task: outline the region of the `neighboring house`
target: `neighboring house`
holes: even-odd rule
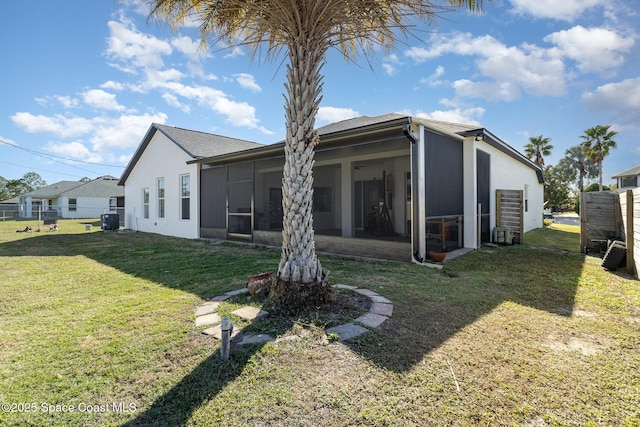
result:
[[[19,213],[19,200],[18,196],[13,198],[0,201],[0,217],[7,218],[17,218]]]
[[[613,176],[611,177],[616,180],[618,189],[628,189],[640,187],[640,164],[638,166]]]
[[[507,212],[516,212],[519,234],[543,226],[543,175],[539,167],[484,128],[392,114],[374,117],[359,117],[319,128],[320,142],[316,149],[314,172],[314,225],[316,248],[321,251],[421,262],[429,252],[477,247],[492,240],[496,225],[504,226]],[[125,227],[181,237],[232,240],[279,246],[282,238],[282,177],[284,161],[284,143],[264,145],[153,124],[119,181],[125,188],[126,207]],[[216,153],[206,155],[204,144]],[[184,176],[189,184],[185,193]],[[190,213],[184,218],[185,208]]]
[[[44,217],[59,218],[97,218],[104,213],[113,212],[124,213],[124,189],[118,185],[118,178],[110,176],[103,176],[87,182],[77,181],[61,181],[24,194],[19,197],[20,218],[37,218],[39,214]]]

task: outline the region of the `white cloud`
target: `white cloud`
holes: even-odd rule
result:
[[[189,37],[185,36],[181,36],[171,40],[171,44],[174,48],[188,57],[193,61],[197,62],[206,57],[210,57],[210,53],[203,47],[199,41],[195,41]]]
[[[234,46],[236,47],[232,47],[229,53],[224,56],[224,58],[233,58],[241,56],[244,56],[245,54],[244,50],[240,47],[238,46]]]
[[[167,85],[173,82],[179,82],[185,76],[182,72],[176,69],[172,68],[171,69],[163,70],[147,69],[144,74],[144,81],[137,85],[131,85],[131,90],[138,92],[146,92],[158,88],[162,89],[167,87]]]
[[[92,118],[73,117],[57,114],[52,116],[34,115],[27,113],[16,113],[11,119],[26,132],[35,133],[50,133],[62,138],[75,138],[86,135],[90,140],[94,151],[104,153],[116,148],[135,148],[139,143],[142,135],[144,135],[151,122],[164,123],[167,118],[166,114],[162,113],[135,115],[123,115],[116,117],[97,116]]]
[[[459,96],[472,96],[485,98],[509,100],[517,99],[522,91],[532,95],[549,95],[558,96],[566,93],[564,65],[557,49],[543,49],[531,44],[523,44],[518,47],[505,45],[489,35],[474,37],[468,33],[455,33],[443,35],[434,35],[429,41],[430,48],[412,47],[404,53],[418,63],[450,53],[477,58],[476,63],[482,75],[490,81],[476,82],[468,80],[460,80],[453,84]]]
[[[357,117],[360,115],[358,112],[350,108],[344,108],[334,107],[328,106],[324,107],[320,106],[316,117],[317,121],[323,124],[328,123],[332,123],[341,121]]]
[[[630,51],[634,44],[634,39],[620,36],[616,32],[602,28],[585,28],[579,25],[570,29],[553,33],[545,37],[544,41],[556,44],[563,55],[578,62],[579,69],[584,72],[603,72],[618,67],[624,63],[625,59],[624,54]]]
[[[415,112],[403,112],[403,114],[407,114],[434,120],[456,123],[470,125],[474,125],[481,126],[479,120],[483,116],[485,109],[481,107],[474,107],[465,109],[458,108],[449,110],[438,110],[428,113],[419,110]]]
[[[428,76],[429,77],[421,78],[419,81],[420,84],[425,84],[431,87],[441,86],[444,82],[439,78],[444,75],[445,71],[444,66],[438,66],[432,75]]]
[[[213,111],[226,117],[226,121],[235,126],[256,129],[265,134],[270,135],[274,133],[260,125],[260,121],[255,116],[255,107],[252,106],[245,102],[239,102],[231,100],[227,94],[220,90],[209,87],[196,85],[192,86],[184,85],[178,82],[167,82],[162,87],[169,91],[175,96],[180,96],[190,100],[194,100],[199,104],[209,108]]]
[[[515,13],[523,15],[530,15],[537,18],[546,18],[559,20],[572,21],[578,18],[584,12],[589,9],[599,5],[607,5],[610,0],[537,0],[533,1],[529,0],[509,0],[514,8]]]
[[[23,130],[30,133],[51,133],[63,137],[74,137],[86,134],[91,132],[92,126],[91,120],[80,117],[69,116],[58,114],[52,116],[36,115],[26,112],[19,112],[11,116],[12,121]]]
[[[103,158],[100,154],[92,153],[81,141],[74,141],[66,143],[49,143],[43,147],[44,149],[49,152],[57,155],[63,157],[75,159],[80,159],[84,161],[98,163],[103,162]]]
[[[385,73],[391,76],[397,74],[397,70],[396,65],[401,65],[402,63],[396,54],[390,54],[390,55],[386,57],[382,64],[382,66],[385,71]]]
[[[115,82],[110,80],[100,85],[100,88],[109,90],[120,91],[124,89],[124,85],[118,82]]]
[[[257,84],[253,75],[245,73],[241,73],[233,75],[240,86],[253,92],[258,93],[262,91],[261,87]]]
[[[109,59],[117,62],[110,64],[122,71],[129,73],[136,73],[138,68],[153,68],[158,69],[164,66],[162,56],[171,54],[172,48],[170,44],[151,35],[145,34],[137,31],[134,25],[130,23],[109,21],[108,26],[110,31],[110,35],[107,40],[107,46],[106,54]]]
[[[36,97],[35,99],[37,103],[45,107],[49,107],[54,102],[61,105],[64,109],[69,109],[77,107],[79,103],[78,99],[69,96],[65,96],[57,95],[59,96]]]
[[[91,142],[93,151],[99,153],[108,153],[116,149],[132,149],[137,147],[148,129],[151,123],[165,123],[168,116],[164,113],[148,113],[140,115],[122,115],[118,117],[97,117],[92,120],[92,135],[89,140]]]
[[[162,97],[168,105],[173,106],[171,107],[177,108],[188,114],[192,111],[191,110],[190,106],[182,103],[179,100],[176,96],[168,93],[164,93]]]
[[[397,74],[397,70],[394,65],[393,65],[389,63],[383,62],[382,66],[384,70],[387,75],[393,76]]]
[[[119,104],[116,100],[116,96],[103,90],[100,89],[86,90],[82,95],[85,103],[90,106],[106,110],[121,111],[125,109],[125,107]]]
[[[640,75],[639,77],[627,79],[616,83],[611,83],[600,86],[594,91],[583,94],[582,100],[587,107],[594,111],[605,111],[610,113],[612,118],[624,124],[628,124],[637,127],[640,122]]]

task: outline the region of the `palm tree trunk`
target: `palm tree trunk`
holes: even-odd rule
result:
[[[602,160],[600,160],[598,161],[599,179],[599,191],[602,192],[603,190],[603,177],[602,164]]]
[[[289,47],[290,63],[287,67],[287,74],[285,111],[286,119],[285,161],[283,175],[283,237],[281,258],[277,278],[271,289],[271,298],[285,305],[294,306],[325,303],[333,299],[332,289],[327,280],[328,274],[324,272],[315,252],[312,206],[313,202],[313,180],[314,148],[320,140],[314,127],[322,90],[322,77],[320,73],[323,63],[324,52],[307,44],[299,43]]]

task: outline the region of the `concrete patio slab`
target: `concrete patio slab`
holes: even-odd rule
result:
[[[333,288],[349,290],[354,290],[358,288],[355,286],[346,285],[340,284],[337,284],[333,285]]]
[[[369,296],[367,297],[379,296],[379,294],[373,291],[367,289],[363,289],[357,288],[359,289],[354,289],[353,291],[362,295]]]
[[[378,295],[374,296],[370,296],[371,301],[375,303],[393,303],[385,297]]]
[[[379,327],[384,321],[389,318],[386,316],[377,314],[369,312],[354,320],[367,326],[375,328]]]
[[[209,304],[203,304],[196,309],[195,315],[196,317],[201,316],[208,314],[213,313],[217,310],[217,305]]]
[[[393,304],[374,302],[371,306],[369,312],[372,313],[384,316],[391,317],[393,312]]]
[[[222,334],[220,325],[215,326],[202,331],[203,334],[208,335],[220,340],[222,338]],[[234,328],[231,334],[230,338],[233,340],[238,334],[242,333],[242,329],[236,329]]]
[[[231,296],[230,297],[246,293],[248,292],[248,289],[246,288],[242,288],[237,290],[227,292],[224,294],[229,296]]]
[[[220,323],[221,319],[219,315],[216,313],[210,313],[212,314],[208,314],[201,316],[196,317],[195,322],[195,326],[198,327],[208,325],[212,325],[218,323]]]
[[[260,344],[275,341],[275,338],[270,335],[266,334],[247,333],[243,335],[242,339],[235,344],[242,346],[243,345]]]
[[[262,319],[268,315],[268,312],[261,310],[258,308],[249,306],[245,306],[232,312],[234,314],[246,320],[255,320],[257,321]]]
[[[326,333],[334,333],[339,335],[339,341],[344,341],[352,339],[365,333],[369,331],[369,330],[361,326],[350,323],[345,324],[330,328],[326,330]]]

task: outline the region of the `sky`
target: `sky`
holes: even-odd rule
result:
[[[36,0],[4,3],[0,37],[0,177],[19,180],[27,172],[36,172],[48,183],[109,175],[119,177],[153,122],[269,144],[284,140],[284,86],[285,58],[250,58],[245,48],[210,44],[208,51],[201,47],[196,23],[178,29],[148,17],[148,10],[143,0]],[[393,112],[484,127],[522,153],[531,136],[549,137],[554,148],[544,163],[557,164],[567,149],[580,143],[585,130],[598,125],[611,125],[618,145],[604,161],[604,183],[613,183],[611,176],[640,164],[640,12],[640,0],[485,0],[483,14],[474,14],[462,9],[444,14],[435,23],[415,27],[413,34],[388,54],[381,50],[375,57],[348,64],[337,51],[330,51],[325,61],[323,97],[316,126],[364,115],[374,116]]]

